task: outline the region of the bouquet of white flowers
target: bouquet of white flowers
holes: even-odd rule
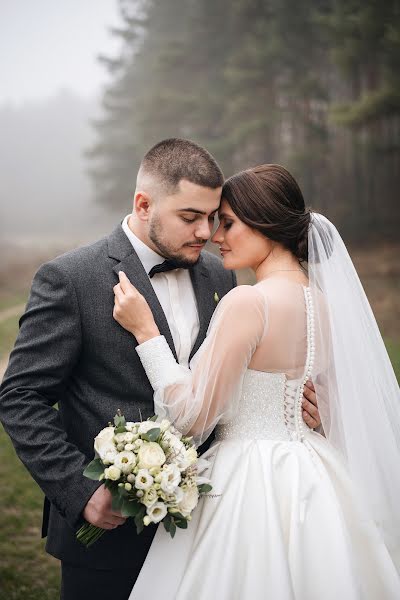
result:
[[[183,436],[165,419],[158,422],[156,416],[144,422],[127,422],[119,410],[114,419],[114,426],[110,424],[98,434],[94,441],[96,457],[86,468],[83,474],[90,479],[103,481],[112,494],[112,507],[124,516],[134,518],[138,534],[149,524],[163,522],[166,530],[173,538],[177,527],[187,528],[192,512],[197,505],[200,494],[208,493],[212,488],[208,479],[200,475],[208,466],[207,461],[198,457],[192,438]],[[77,539],[85,545],[90,546],[106,531],[86,522],[77,532]]]

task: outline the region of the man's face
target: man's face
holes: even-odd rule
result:
[[[158,253],[167,258],[172,258],[186,266],[195,264],[198,260],[202,249],[212,233],[215,215],[219,207],[222,187],[214,189],[201,186],[185,180],[181,180],[177,191],[172,195],[163,198],[158,202],[154,203],[149,221],[148,235]]]

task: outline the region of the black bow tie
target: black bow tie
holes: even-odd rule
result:
[[[187,267],[182,265],[171,259],[168,259],[163,262],[152,267],[148,274],[151,279],[155,274],[159,273],[166,272],[179,268],[189,268]]]

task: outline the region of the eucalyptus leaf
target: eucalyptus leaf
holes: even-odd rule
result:
[[[125,417],[122,415],[118,415],[118,414],[114,416],[114,421],[115,427],[125,427],[126,423]]]
[[[118,486],[118,493],[119,497],[125,498],[126,497],[129,495],[127,490],[122,486]]]
[[[171,519],[170,515],[168,515],[164,518],[163,522],[165,530],[169,533],[170,532],[170,528],[172,523],[172,519]]]
[[[158,417],[158,415],[153,415],[152,417],[147,420],[154,422],[157,421]]]
[[[99,481],[99,477],[103,474],[104,470],[104,466],[102,462],[99,458],[95,458],[94,460],[89,463],[86,467],[83,472],[83,475],[88,478],[94,480]]]
[[[155,442],[159,437],[161,432],[160,428],[153,428],[155,429],[151,429],[147,432],[146,433],[141,435],[141,439],[151,442]]]
[[[117,426],[114,431],[115,434],[121,433],[125,433],[127,431],[125,426],[121,425],[119,426]]]
[[[112,500],[112,508],[114,511],[121,512],[121,510],[123,503],[123,499],[121,496],[117,495],[113,495]]]
[[[169,532],[171,536],[171,538],[174,538],[176,531],[176,526],[174,520],[173,522],[172,520],[171,525],[169,529]]]
[[[183,529],[187,529],[188,525],[187,519],[181,520],[180,519],[175,521],[176,522],[176,526]]]
[[[139,514],[134,518],[137,532],[137,534],[139,534],[143,531],[144,527],[143,518],[144,514],[141,515]]]
[[[127,517],[135,517],[141,513],[141,507],[142,505],[135,501],[131,501],[131,502],[125,499],[122,499],[121,510],[121,512],[122,516]]]
[[[198,485],[198,489],[200,494],[204,494],[208,493],[212,490],[212,486],[208,484],[203,484],[199,486]]]
[[[174,512],[173,515],[173,519],[178,520],[186,520],[186,518],[179,512]]]

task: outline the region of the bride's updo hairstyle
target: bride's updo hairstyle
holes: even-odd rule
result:
[[[268,238],[280,243],[294,254],[301,261],[307,261],[308,255],[308,231],[310,224],[310,210],[306,209],[304,199],[299,186],[291,174],[282,166],[275,164],[264,164],[238,173],[226,180],[222,192],[222,198],[227,200],[231,208],[238,218],[250,227],[256,229]]]

